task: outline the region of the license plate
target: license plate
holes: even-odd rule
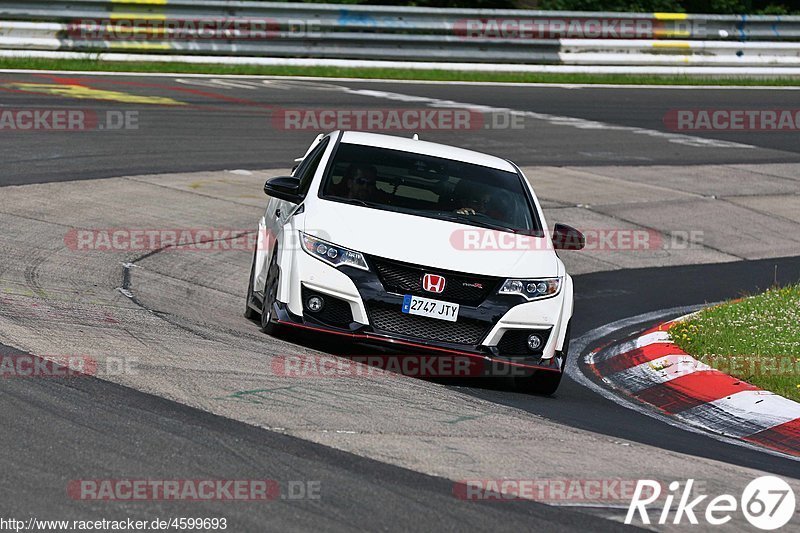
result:
[[[405,295],[402,307],[402,312],[407,314],[416,315],[439,319],[453,322],[457,321],[460,304],[454,304],[446,302],[409,295]]]

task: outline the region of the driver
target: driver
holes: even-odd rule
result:
[[[346,171],[342,182],[344,186],[345,196],[349,198],[365,201],[372,199],[381,191],[377,188],[377,171],[374,166],[366,164],[354,164],[350,165]]]
[[[455,188],[453,194],[454,203],[456,208],[455,211],[458,214],[474,215],[479,213],[484,214],[491,199],[490,194],[486,191],[482,191],[479,186],[463,179]]]

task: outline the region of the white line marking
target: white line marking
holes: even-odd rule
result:
[[[712,370],[709,366],[698,361],[689,355],[675,355],[664,356],[656,360],[644,363],[608,376],[608,380],[617,386],[630,392],[635,393],[658,384],[666,383],[683,376],[697,372]]]
[[[800,90],[800,86],[740,85],[702,85],[634,84],[574,83],[519,82],[466,81],[450,80],[428,80],[340,77],[308,76],[294,76],[199,73],[112,71],[49,70],[34,69],[0,69],[0,73],[13,74],[17,73],[34,74],[43,72],[62,75],[67,74],[86,76],[156,77],[183,78],[219,78],[234,79],[320,81],[349,82],[384,84],[433,85],[455,85],[478,86],[582,89],[602,88],[607,89],[627,89],[631,90],[652,89],[701,90],[744,90],[795,91]]]
[[[377,68],[419,70],[469,71],[476,72],[616,74],[668,75],[739,76],[745,74],[751,77],[787,77],[800,75],[800,67],[790,66],[732,66],[653,65],[566,65],[475,63],[457,62],[424,62],[412,61],[294,58],[231,56],[174,55],[103,52],[99,53],[52,50],[11,50],[0,50],[0,57],[96,60],[111,62],[129,62],[246,65],[270,66],[358,68]],[[647,55],[651,60],[653,55]]]
[[[133,296],[132,292],[127,289],[121,287],[117,289],[119,292],[125,296],[130,299],[134,299],[134,294]]]
[[[594,362],[603,361],[640,348],[654,344],[661,343],[672,343],[667,331],[656,331],[633,339],[602,350],[594,356]]]
[[[735,142],[712,139],[629,126],[625,126],[573,117],[518,110],[507,108],[474,104],[384,91],[341,87],[346,92],[351,94],[407,103],[419,103],[434,108],[452,108],[467,109],[481,113],[505,113],[543,121],[556,125],[572,127],[585,130],[620,131],[664,139],[669,142],[688,146],[701,147],[751,149],[757,148],[754,146]]]
[[[762,390],[746,390],[681,412],[676,415],[687,422],[696,425],[733,437],[745,437],[790,421],[800,417],[800,404],[771,392]]]

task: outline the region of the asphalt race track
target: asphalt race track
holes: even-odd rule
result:
[[[80,131],[0,131],[0,305],[0,353],[135,353],[143,368],[137,375],[74,379],[0,380],[0,437],[3,511],[9,516],[72,519],[135,517],[225,516],[234,531],[333,529],[422,530],[618,530],[619,510],[545,505],[529,501],[471,502],[453,497],[453,481],[471,478],[617,476],[698,476],[714,487],[744,486],[759,471],[777,474],[799,486],[800,462],[690,432],[627,409],[566,378],[554,399],[513,393],[503,381],[434,382],[402,379],[363,383],[364,396],[347,396],[347,386],[332,385],[330,395],[309,396],[301,401],[214,402],[224,395],[258,388],[271,356],[296,353],[353,353],[323,338],[291,336],[279,341],[264,336],[240,314],[250,254],[70,254],[63,235],[72,227],[197,227],[201,225],[252,229],[263,204],[263,175],[286,169],[305,149],[317,131],[288,131],[271,118],[278,109],[366,109],[485,106],[488,113],[511,109],[524,118],[524,128],[423,132],[423,138],[497,154],[530,168],[601,167],[623,174],[651,167],[679,170],[691,165],[715,177],[747,171],[764,179],[747,185],[772,202],[797,201],[800,148],[797,132],[674,132],[663,118],[675,109],[793,108],[798,92],[787,89],[740,89],[507,87],[276,79],[32,74],[0,73],[0,109],[72,109],[100,117],[134,112],[136,129]],[[576,265],[573,340],[614,321],[655,311],[714,302],[800,279],[799,231],[789,209],[777,219],[782,238],[753,253],[708,235],[705,249],[684,255],[646,257],[603,267],[571,255],[567,266]],[[87,478],[238,479],[314,480],[322,485],[321,499],[263,503],[77,502],[64,495],[68,481]],[[457,416],[443,423],[425,410],[440,408]],[[749,237],[758,240],[772,228],[754,227]],[[92,323],[93,314],[106,313],[107,324]],[[691,192],[694,198],[705,200],[717,194]],[[576,209],[553,201],[548,208]],[[668,170],[661,186],[672,188]],[[613,334],[620,338],[639,324]]]
[[[0,74],[4,108],[46,107],[56,109],[137,110],[139,127],[136,131],[99,131],[83,133],[78,143],[70,133],[52,132],[31,142],[30,135],[19,135],[0,146],[5,168],[4,185],[139,174],[236,168],[278,168],[286,166],[286,155],[308,145],[309,130],[287,131],[273,127],[269,117],[274,109],[337,109],[344,106],[362,109],[419,108],[426,104],[358,95],[356,91],[380,91],[553,115],[553,120],[531,120],[523,132],[511,128],[491,130],[491,135],[474,131],[431,131],[424,136],[433,141],[445,141],[511,158],[520,165],[673,164],[711,164],[799,162],[800,152],[795,136],[755,132],[699,132],[692,134],[748,145],[752,149],[705,147],[701,150],[680,144],[660,145],[644,134],[633,140],[627,132],[604,128],[604,124],[669,132],[663,121],[671,110],[708,107],[734,110],[749,106],[791,109],[798,95],[796,90],[773,88],[768,90],[682,89],[502,87],[422,84],[276,80],[212,81],[198,77],[82,77],[74,75]],[[165,97],[181,105],[139,104],[122,101],[93,102],[88,94],[76,99],[42,91],[41,86],[68,85],[76,81],[94,90]],[[557,118],[578,118],[599,123],[599,128],[582,129]]]

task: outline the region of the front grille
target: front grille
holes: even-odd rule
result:
[[[452,272],[394,261],[382,258],[371,257],[370,259],[385,289],[390,292],[430,297],[471,306],[479,306],[498,286],[502,278]],[[425,273],[440,275],[446,279],[444,292],[438,294],[424,291],[422,287],[422,279]]]
[[[353,322],[353,318],[351,308],[349,303],[338,298],[316,292],[302,286],[301,294],[305,316],[313,318],[323,323],[334,326],[341,327],[347,327]],[[309,310],[306,304],[308,298],[315,295],[323,298],[325,303],[322,309],[316,313]]]
[[[501,355],[541,355],[550,335],[550,330],[529,330],[509,330],[504,333],[497,347]],[[534,352],[529,349],[527,345],[528,336],[535,333],[542,339],[542,345],[538,350]]]
[[[371,303],[368,310],[372,326],[377,330],[428,340],[458,344],[477,345],[485,334],[488,324],[482,321],[459,318],[457,322],[452,322],[402,313],[400,305],[392,306],[385,304]]]

